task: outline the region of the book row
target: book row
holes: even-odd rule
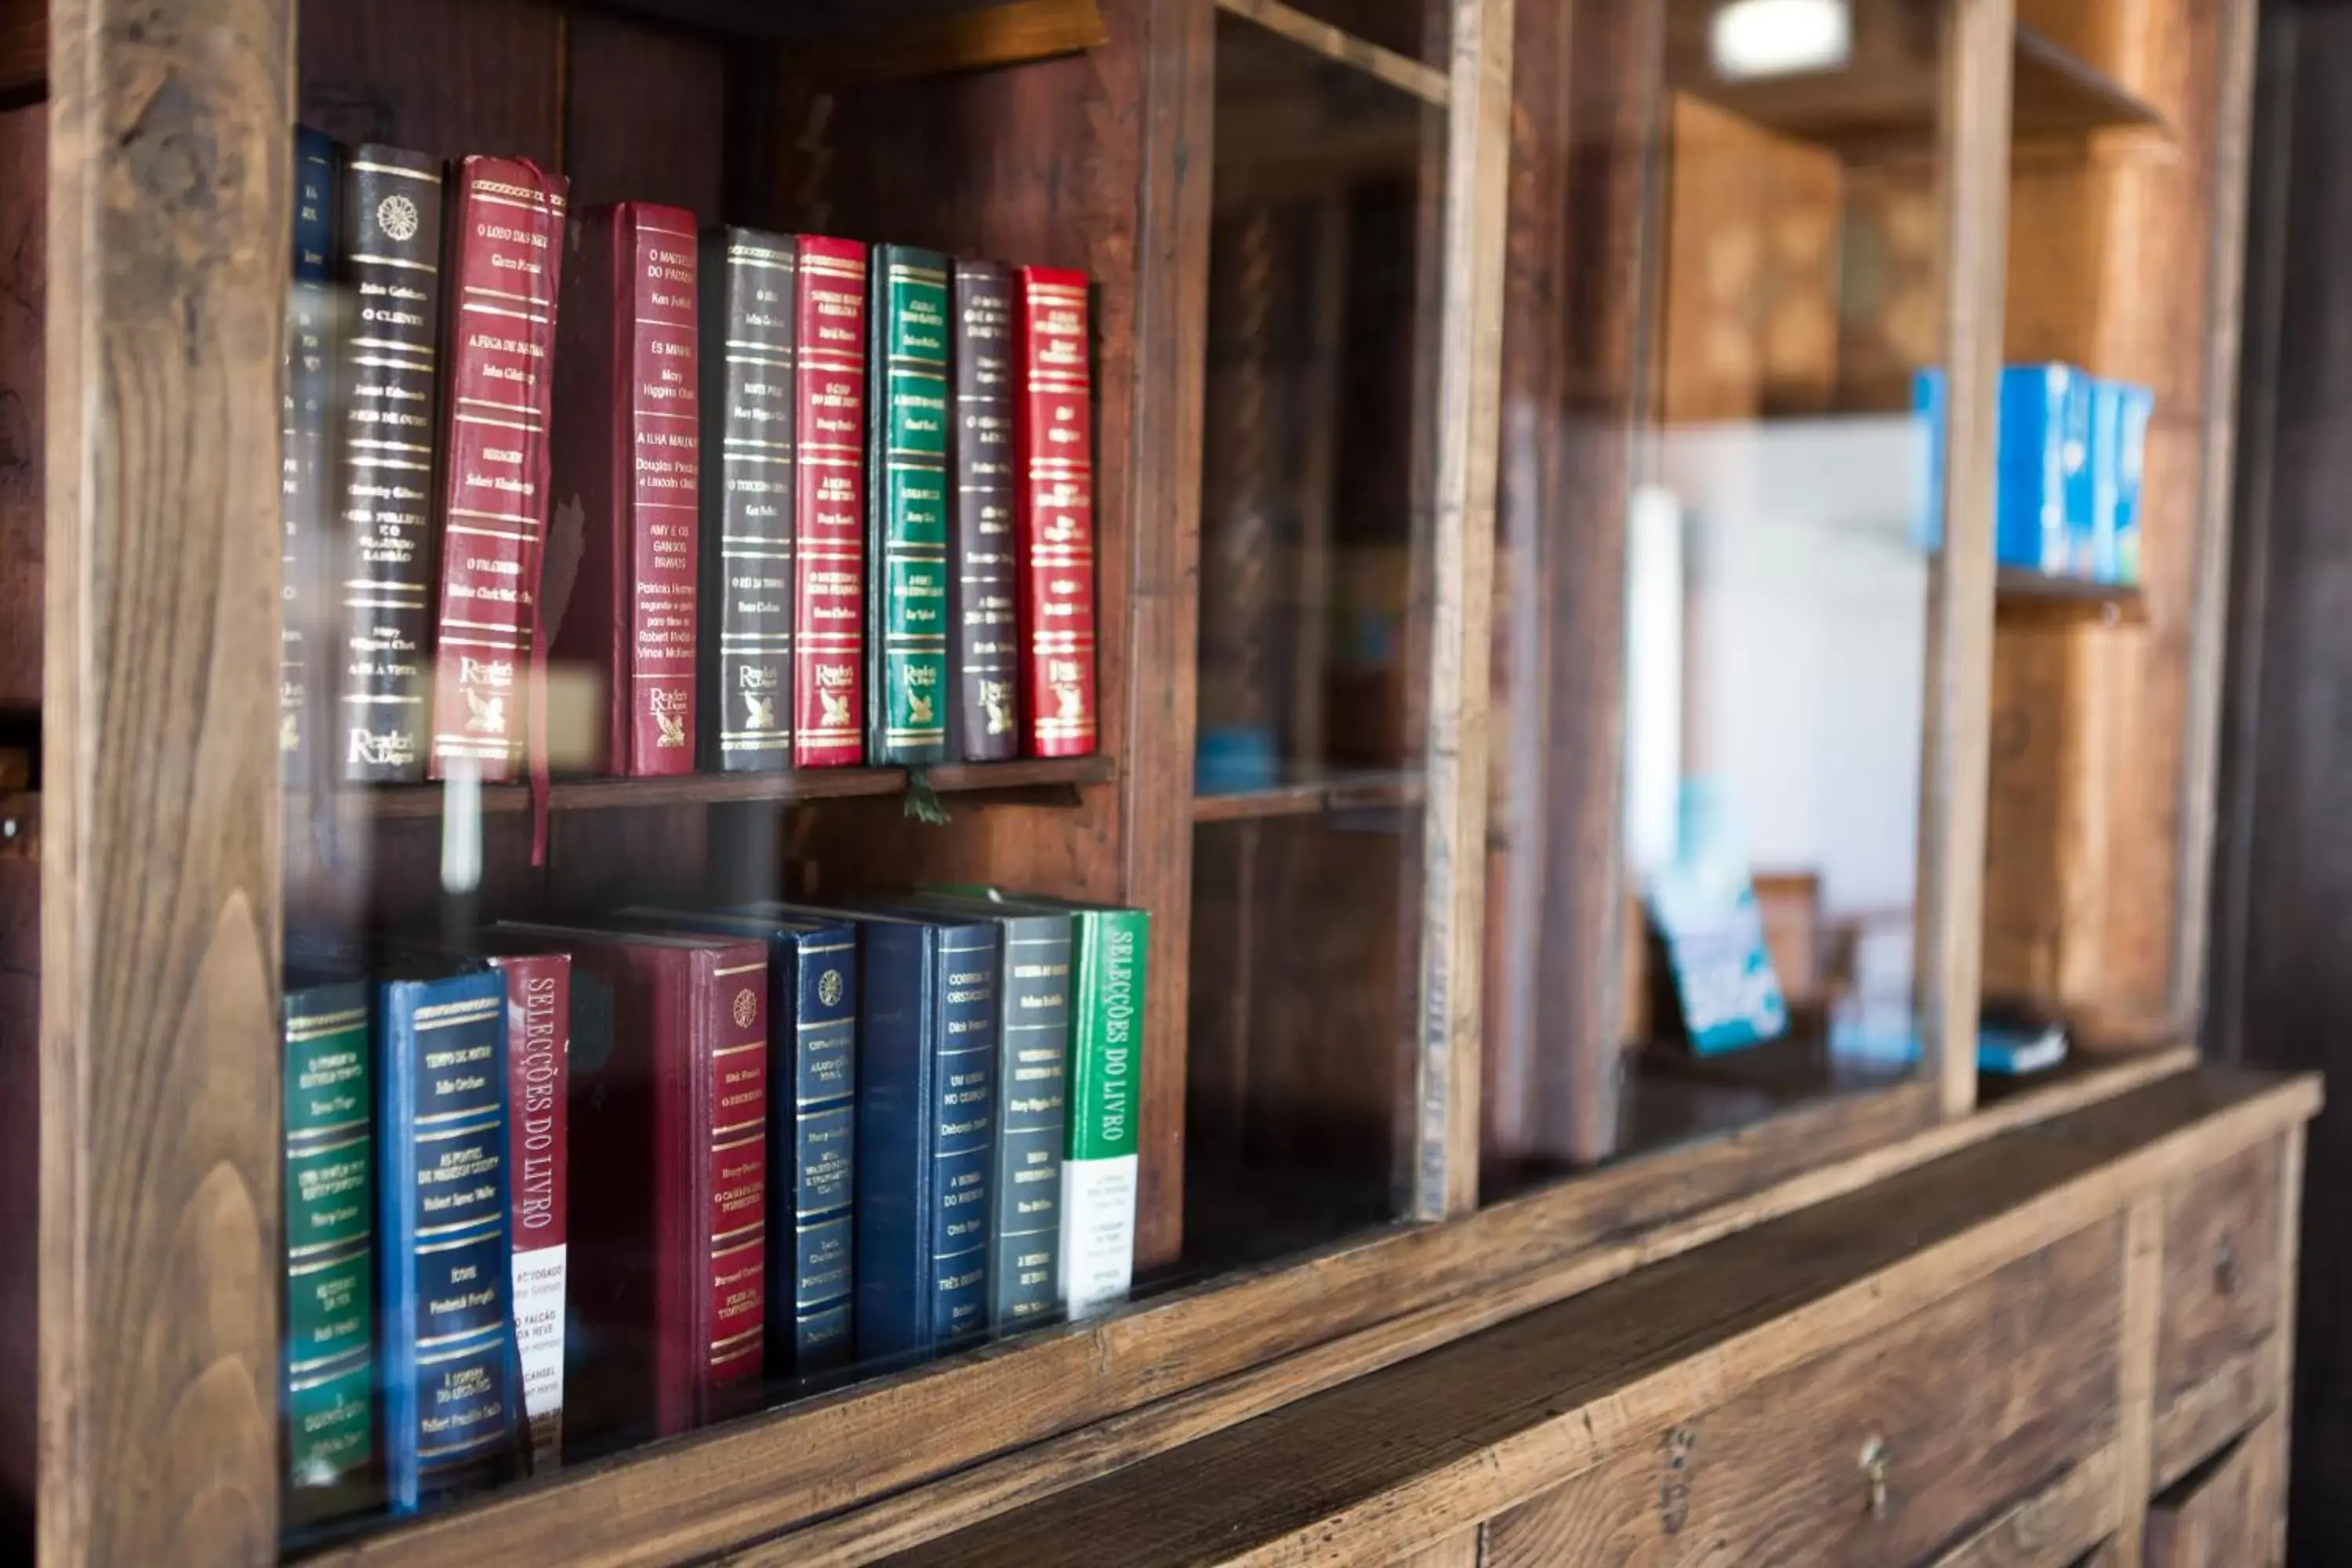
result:
[[[2141,495],[2154,395],[2147,387],[2095,376],[2072,364],[2053,363],[2007,365],[2001,370],[1996,429],[1995,549],[2000,564],[2127,587],[2140,582]],[[1929,483],[1921,525],[1927,549],[1939,549],[1946,384],[1942,369],[1919,371],[1915,381],[1915,410],[1928,422]]]
[[[484,929],[477,956],[379,959],[362,982],[329,956],[290,969],[285,1016],[286,1452],[297,1517],[324,1517],[381,1494],[394,1510],[724,1418],[846,1369],[896,1363],[1116,1302],[1131,1285],[1139,1156],[1135,1114],[1149,915],[975,889],[838,909],[768,902],[730,911],[634,909],[581,925],[501,923]]]
[[[569,214],[566,181],[524,160],[470,156],[451,163],[380,143],[347,149],[307,130],[298,134],[294,299],[289,317],[284,442],[285,616],[280,738],[290,778],[408,783],[460,773],[507,781],[538,758],[583,772],[631,775],[1079,756],[1096,749],[1091,371],[1086,276],[814,235],[705,229],[685,210],[634,201]],[[549,671],[560,688],[602,699],[594,719],[548,733]]]

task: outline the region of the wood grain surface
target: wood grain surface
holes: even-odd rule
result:
[[[265,1562],[276,1554],[278,1242],[278,847],[276,754],[279,374],[289,251],[293,15],[286,0],[58,0],[52,16],[41,1018],[40,1552],[44,1563]]]
[[[1830,1350],[1880,1331],[2090,1227],[2111,1288],[2121,1256],[2119,1211],[2133,1199],[2238,1152],[2312,1107],[2314,1089],[2202,1074],[2178,1077],[2053,1123],[1994,1141],[1696,1251],[1105,1476],[1099,1480],[888,1559],[908,1563],[1081,1563],[1115,1539],[1130,1564],[1384,1560],[1419,1549],[1658,1438],[1692,1411],[1727,1402]],[[2103,1410],[2115,1384],[2111,1369],[2095,1399]]]

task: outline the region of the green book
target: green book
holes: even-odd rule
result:
[[[342,1488],[360,1479],[373,1464],[375,1421],[375,1328],[372,1107],[368,987],[361,983],[289,987],[284,1005],[285,1227],[285,1358],[288,1482],[296,1494]]]
[[[876,765],[921,766],[942,762],[947,753],[947,644],[950,627],[948,478],[949,375],[949,260],[942,254],[903,246],[882,245],[873,253],[871,319],[876,352],[869,356],[869,514],[868,762]]]
[[[1139,1163],[1140,1071],[1150,917],[1148,911],[968,886],[944,889],[992,901],[1008,909],[1066,911],[1073,917],[1074,949],[1069,1003],[1071,1025],[1066,1079],[1067,1118],[1061,1206],[1062,1299],[1068,1315],[1079,1317],[1125,1298],[1132,1284]]]

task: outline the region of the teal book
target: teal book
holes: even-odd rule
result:
[[[947,757],[947,647],[950,626],[948,459],[950,324],[948,258],[937,252],[884,244],[873,253],[871,319],[875,351],[869,357],[869,510],[868,762],[875,765],[924,766]]]
[[[295,1497],[289,1511],[299,1518],[321,1517],[360,1500],[340,1494],[362,1482],[374,1461],[376,1406],[373,1112],[369,1069],[370,1007],[364,983],[289,985],[284,1005],[285,1422],[288,1483]]]

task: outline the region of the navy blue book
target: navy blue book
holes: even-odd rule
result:
[[[290,783],[305,782],[314,748],[323,743],[322,717],[313,701],[325,684],[320,666],[327,635],[322,567],[327,523],[328,425],[331,404],[333,299],[331,285],[340,146],[322,132],[296,128],[291,279],[285,343],[281,460],[282,588],[280,749],[284,775]]]
[[[520,1378],[511,1328],[507,1149],[506,980],[499,972],[486,971],[438,978],[387,980],[379,986],[375,1011],[380,1089],[380,1289],[387,1497],[393,1511],[405,1514],[436,1499],[508,1479],[517,1471]]]
[[[792,1151],[791,1178],[769,1183],[767,1373],[772,1377],[837,1370],[854,1360],[854,1209],[859,966],[855,928],[844,917],[767,906],[763,913],[718,913],[642,908],[623,910],[619,918],[651,927],[760,938],[768,943],[772,1030],[768,1146],[772,1152]],[[789,1097],[775,1087],[789,1082]]]
[[[924,893],[907,900],[906,907],[924,914],[991,919],[1000,929],[998,1100],[993,1217],[991,1229],[991,1326],[999,1329],[1030,1328],[1062,1317],[1061,1232],[1075,919],[1067,912],[1019,908],[943,893]]]
[[[761,905],[761,914],[847,914],[858,931],[862,1004],[856,1141],[856,1339],[859,1357],[873,1359],[941,1349],[974,1339],[987,1330],[997,1052],[999,928],[990,920],[810,910],[793,905]]]

